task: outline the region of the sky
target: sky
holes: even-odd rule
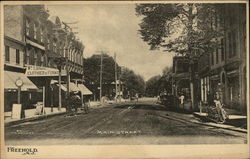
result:
[[[127,67],[131,69],[136,73],[142,75],[145,81],[156,75],[161,75],[164,67],[172,65],[172,60],[173,54],[158,50],[150,51],[147,43],[142,40],[138,32],[139,28],[139,24],[142,18],[135,15],[135,4],[70,4],[59,4],[57,5],[47,5],[47,7],[51,16],[57,16],[66,23],[76,22],[78,23],[69,25],[74,28],[74,32],[78,32],[77,36],[85,46],[84,55],[85,58],[90,57],[94,54],[98,54],[102,51],[106,52],[113,57],[115,52],[118,65]]]

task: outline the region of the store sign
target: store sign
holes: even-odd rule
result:
[[[31,77],[36,77],[51,76],[59,76],[59,70],[57,69],[44,67],[34,66],[28,66],[26,70],[26,76]],[[62,76],[66,76],[66,71],[64,70],[62,70],[61,74]]]

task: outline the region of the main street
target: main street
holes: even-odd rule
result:
[[[99,144],[233,144],[246,143],[247,138],[247,134],[239,132],[228,130],[207,126],[203,124],[190,114],[186,114],[170,111],[164,106],[157,104],[155,99],[140,99],[139,102],[130,102],[118,104],[107,105],[107,106],[91,109],[89,114],[82,113],[76,116],[69,116],[61,115],[41,120],[38,120],[5,127],[5,132],[6,144],[16,145],[29,144],[43,145],[64,144],[90,145]]]

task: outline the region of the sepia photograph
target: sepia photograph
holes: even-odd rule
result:
[[[61,145],[94,146],[149,145],[153,146],[218,145],[231,146],[242,145],[244,153],[248,147],[249,87],[249,17],[247,1],[227,2],[192,1],[188,2],[131,2],[110,2],[106,1],[94,2],[47,2],[21,3],[4,1],[1,5],[1,99],[2,133],[6,153],[19,153],[22,157],[33,156],[40,151],[36,146],[52,146]]]

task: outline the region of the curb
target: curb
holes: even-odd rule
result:
[[[230,125],[223,124],[211,123],[200,123],[200,124],[213,127],[219,128],[223,129],[236,131],[239,132],[246,133],[248,132],[247,129],[240,128]],[[194,113],[193,114],[194,116],[202,120],[206,120],[207,122],[207,118]]]
[[[7,127],[10,126],[15,125],[26,122],[38,120],[48,118],[55,116],[62,115],[66,114],[68,112],[58,112],[60,113],[50,114],[38,116],[33,117],[29,118],[19,119],[21,120],[10,121],[3,124]]]

